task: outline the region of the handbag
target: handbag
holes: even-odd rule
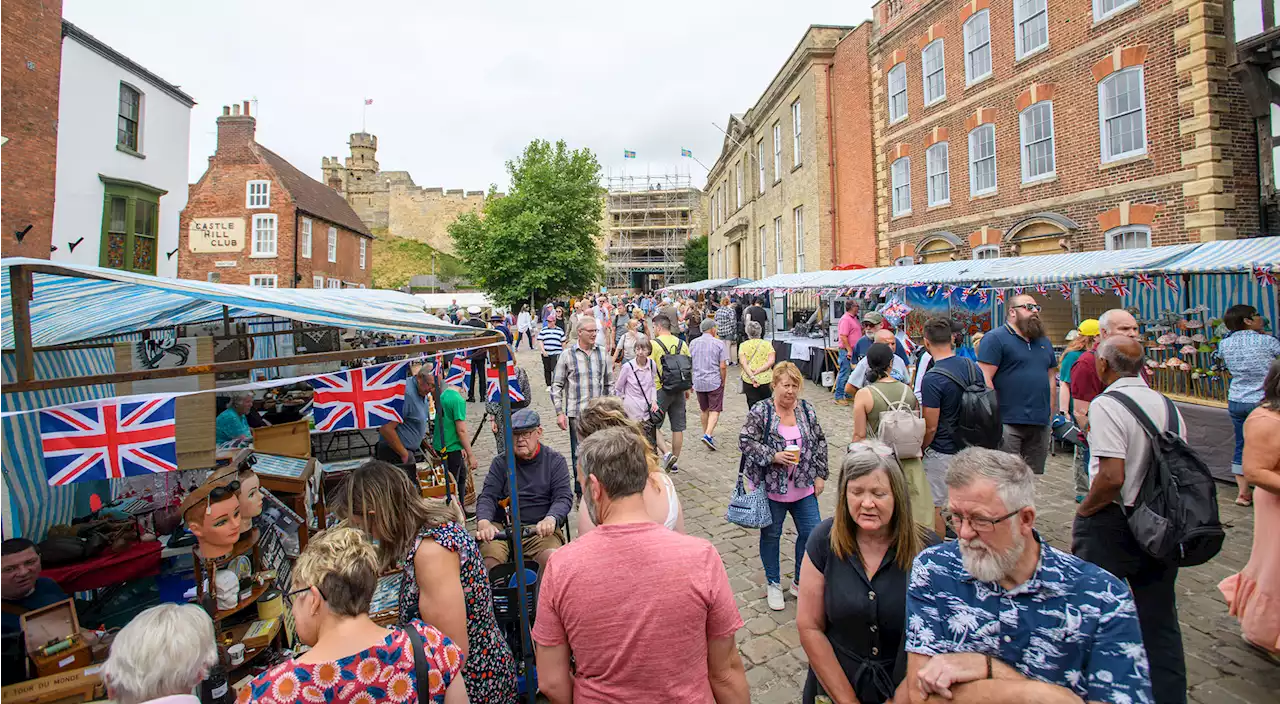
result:
[[[646,431],[655,430],[662,427],[666,413],[663,409],[652,410],[652,405],[656,405],[656,401],[650,402],[646,391],[643,384],[639,379],[634,362],[630,362],[633,372],[633,376],[645,397],[646,402],[651,404],[651,406],[646,417],[641,423]]]
[[[740,461],[736,484],[726,514],[727,521],[745,528],[754,529],[760,529],[772,525],[773,521],[772,514],[764,488],[762,483],[749,491],[745,490],[744,481],[745,458],[740,457]]]
[[[428,704],[431,695],[430,686],[429,668],[421,635],[417,631],[412,622],[402,626],[412,646],[416,688],[418,704]]]

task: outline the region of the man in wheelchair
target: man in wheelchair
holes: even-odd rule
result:
[[[541,443],[542,431],[539,414],[527,408],[512,413],[513,442],[519,491],[520,524],[527,528],[536,526],[536,534],[525,538],[523,543],[524,555],[544,566],[551,553],[566,543],[562,527],[566,524],[573,505],[574,497],[569,467],[563,455]],[[510,559],[508,542],[493,539],[504,527],[506,512],[504,506],[510,501],[506,454],[500,454],[492,460],[476,505],[477,529],[476,535],[486,567],[490,569]]]

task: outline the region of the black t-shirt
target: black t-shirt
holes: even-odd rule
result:
[[[746,314],[751,320],[760,324],[763,329],[767,322],[768,318],[768,314],[765,309],[757,305],[753,305],[746,309]]]
[[[962,449],[954,438],[954,431],[958,423],[961,396],[963,392],[962,388],[937,370],[944,369],[962,381],[970,378],[983,379],[982,373],[972,361],[959,356],[954,356],[939,360],[933,360],[921,383],[921,403],[923,407],[940,409],[937,430],[930,447],[936,452],[947,454],[954,454]]]

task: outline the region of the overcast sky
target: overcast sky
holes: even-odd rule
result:
[[[198,179],[215,147],[215,119],[224,104],[257,99],[257,140],[318,179],[321,156],[346,156],[348,134],[360,130],[364,98],[375,101],[367,109],[367,129],[379,138],[378,160],[384,170],[408,170],[418,185],[474,190],[507,185],[503,165],[533,138],[565,139],[570,146],[594,149],[606,174],[689,173],[695,186],[703,186],[707,172],[695,162],[679,156],[683,146],[709,167],[720,150],[726,115],[747,110],[761,94],[810,24],[856,24],[870,17],[871,0],[737,0],[731,3],[706,0],[487,0],[445,3],[416,0],[205,0],[64,0],[64,17],[195,98],[191,127],[190,180]],[[638,158],[623,160],[623,149],[636,150]]]

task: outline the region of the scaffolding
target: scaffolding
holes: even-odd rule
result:
[[[693,186],[688,175],[663,175],[658,176],[609,176],[604,179],[606,191],[605,227],[606,285],[610,291],[652,290],[683,281],[683,258],[687,241],[698,233],[702,192]]]

